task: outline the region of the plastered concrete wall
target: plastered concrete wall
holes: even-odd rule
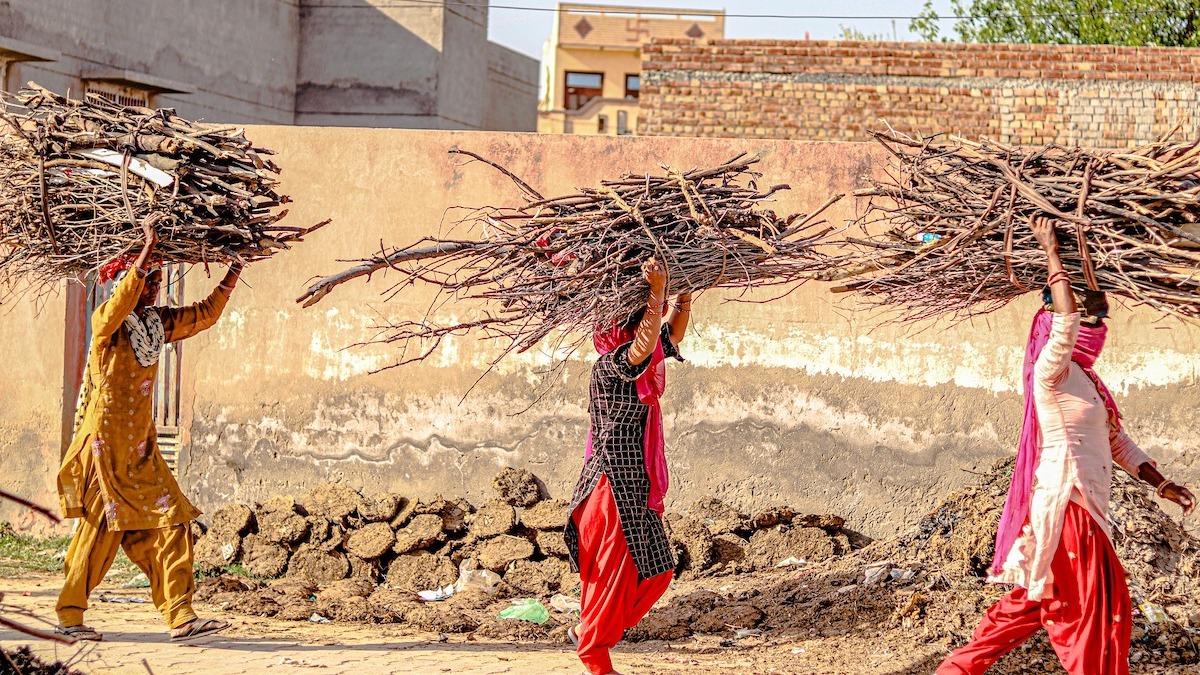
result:
[[[303,3],[300,13],[299,69],[297,76],[296,123],[309,125],[437,127],[439,55],[442,48],[443,8],[438,5],[416,5],[405,7],[376,7],[374,3],[363,1],[346,3]]]
[[[58,502],[55,479],[60,454],[62,429],[65,310],[65,293],[36,302],[32,298],[0,306],[0,353],[4,353],[5,367],[0,370],[0,488],[57,510]],[[0,520],[7,520],[22,530],[45,533],[53,530],[49,522],[9,503],[0,501]]]
[[[395,347],[347,347],[371,337],[380,320],[421,317],[431,294],[410,288],[391,302],[381,301],[390,277],[345,285],[311,310],[292,303],[309,277],[339,271],[349,259],[446,230],[462,207],[519,202],[518,192],[498,172],[445,154],[452,146],[472,150],[502,163],[545,194],[555,194],[627,172],[655,171],[660,161],[682,168],[716,164],[744,151],[763,152],[763,182],[793,185],[773,207],[780,212],[808,211],[832,194],[857,188],[883,159],[871,145],[711,139],[581,137],[509,134],[261,127],[249,129],[250,138],[278,151],[286,189],[295,199],[294,224],[332,217],[335,223],[289,254],[251,267],[219,326],[187,344],[189,433],[180,479],[204,508],[302,490],[321,480],[339,480],[365,490],[394,490],[414,497],[461,493],[478,503],[488,497],[492,475],[503,466],[525,466],[543,478],[553,495],[567,496],[578,473],[586,434],[586,379],[591,349],[575,354],[564,376],[538,398],[547,354],[529,352],[479,379],[495,351],[470,337],[452,340],[426,362],[369,375],[397,358]],[[671,365],[664,405],[674,507],[713,494],[749,508],[785,501],[805,510],[843,512],[857,529],[879,536],[911,522],[947,491],[963,484],[1015,446],[1021,409],[1017,387],[1031,301],[962,325],[887,326],[815,283],[771,304],[748,304],[732,294],[707,293],[697,300],[694,327],[683,347],[689,361]],[[1178,479],[1200,480],[1195,398],[1200,331],[1140,310],[1115,311],[1110,346],[1098,369],[1120,396],[1130,432]],[[480,310],[462,303],[440,317],[463,319]],[[828,212],[835,224],[853,214],[847,200]],[[197,295],[213,283],[194,271],[189,289]]]
[[[487,42],[488,1],[402,5],[382,0],[358,0],[344,3],[305,2],[300,8],[300,50],[296,102],[296,123],[303,125],[530,131],[535,129],[537,61]]]
[[[293,304],[308,279],[344,269],[338,260],[369,255],[383,244],[406,244],[450,227],[460,208],[519,202],[518,192],[495,170],[445,154],[453,146],[475,151],[502,163],[547,195],[625,173],[655,170],[660,162],[683,168],[712,165],[745,151],[764,153],[762,184],[791,183],[773,208],[782,213],[810,210],[835,192],[848,192],[881,167],[884,158],[869,144],[646,137],[596,137],[330,128],[251,127],[249,138],[277,151],[295,225],[332,217],[335,223],[289,253],[250,267],[218,327],[184,343],[185,446],[179,475],[185,489],[204,509],[306,489],[320,480],[342,481],[366,491],[393,490],[414,497],[463,494],[478,504],[489,497],[491,477],[503,466],[527,466],[558,496],[567,496],[581,466],[586,430],[586,379],[593,354],[589,348],[575,354],[562,378],[547,389],[539,372],[550,359],[537,351],[506,361],[480,380],[495,351],[470,337],[451,339],[427,362],[368,375],[398,358],[395,347],[349,347],[370,338],[380,321],[420,317],[432,296],[420,287],[383,302],[393,276],[343,286],[312,309]],[[964,325],[889,326],[815,283],[770,304],[752,304],[735,294],[706,293],[695,302],[695,324],[682,348],[689,361],[670,365],[664,410],[672,483],[669,507],[681,507],[702,496],[719,496],[747,509],[784,501],[804,510],[844,513],[856,529],[878,536],[910,523],[948,491],[1014,449],[1022,406],[1016,387],[1032,303],[1027,301]],[[1131,434],[1178,480],[1200,481],[1200,436],[1195,427],[1200,331],[1139,309],[1114,311],[1109,348],[1097,368],[1117,393]],[[61,429],[63,298],[51,297],[38,315],[27,303],[3,308],[0,342],[7,364],[0,372],[0,484],[24,494],[50,499]],[[188,276],[188,294],[197,299],[217,283],[197,267]],[[467,318],[480,308],[456,303],[440,319]],[[828,212],[835,225],[854,213],[847,200]]]
[[[538,63],[524,55],[495,43],[488,43],[488,64],[487,107],[483,124],[484,129],[523,131],[534,131],[537,127],[537,111],[528,105],[529,98],[537,96]]]
[[[156,93],[152,105],[176,108],[183,116],[216,122],[383,127],[481,129],[528,131],[536,130],[537,61],[487,41],[488,0],[406,3],[371,0],[318,1],[314,0],[10,0],[0,4],[0,66],[4,61],[4,40],[17,40],[51,61],[10,60],[3,84],[12,91],[32,80],[55,91],[80,95],[89,72],[123,70],[192,91],[185,93]]]
[[[292,123],[298,29],[297,3],[280,0],[251,0],[212,2],[208,0],[122,0],[118,1],[72,0],[9,0],[0,4],[0,35],[60,51],[63,58],[50,62],[19,62],[11,65],[8,86],[17,88],[31,79],[55,91],[80,94],[80,74],[95,68],[121,68],[185,83],[196,89],[195,95],[162,94],[157,100],[157,105],[177,108],[181,115],[242,123]]]

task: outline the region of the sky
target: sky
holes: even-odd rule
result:
[[[621,0],[617,2],[590,0],[589,4],[699,9],[723,9],[730,14],[805,15],[808,19],[727,17],[726,38],[799,39],[835,39],[842,36],[843,27],[857,29],[868,35],[893,36],[901,40],[919,39],[909,31],[907,18],[893,20],[856,18],[869,16],[910,17],[920,13],[926,0]],[[532,11],[506,8],[505,6],[528,7],[552,10],[557,6],[557,0],[491,0],[489,19],[489,39],[540,60],[543,44],[551,33],[555,15],[554,11]],[[950,14],[950,0],[933,0],[933,7],[943,16]],[[942,21],[944,35],[952,34],[953,21]]]

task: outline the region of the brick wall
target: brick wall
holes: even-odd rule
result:
[[[1200,119],[1200,49],[1078,46],[755,40],[693,41],[664,38],[643,48],[643,76],[639,133],[650,135],[783,138],[807,140],[864,140],[864,130],[894,128],[910,134],[944,132],[974,137],[985,135],[1005,143],[1037,145],[1051,142],[1101,147],[1126,147],[1150,141],[1179,124],[1190,134]]]

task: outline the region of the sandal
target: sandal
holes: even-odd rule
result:
[[[578,649],[579,645],[579,640],[578,635],[576,629],[578,625],[572,625],[567,630],[567,636],[571,643]]]
[[[77,626],[65,627],[60,625],[55,627],[54,633],[68,638],[74,641],[92,641],[97,642],[103,640],[103,635],[90,627],[82,624]]]
[[[174,642],[188,640],[206,636],[222,631],[230,627],[230,623],[214,619],[200,619],[198,618],[184,625],[187,627],[183,633],[171,635],[170,640]]]

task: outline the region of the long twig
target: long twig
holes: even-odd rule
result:
[[[0,499],[5,499],[14,502],[39,514],[57,524],[61,522],[61,518],[51,509],[39,505],[22,497],[15,495],[4,490],[0,490]]]
[[[845,266],[830,278],[848,280],[835,290],[856,290],[871,304],[898,309],[900,318],[910,320],[948,316],[963,318],[997,309],[1023,294],[1041,289],[1045,278],[1044,256],[1026,224],[1031,216],[1045,215],[1057,221],[1062,258],[1078,289],[1096,288],[1180,317],[1200,318],[1200,157],[1196,141],[1175,142],[1169,138],[1121,154],[1052,145],[1033,149],[1012,148],[995,142],[948,138],[913,139],[894,132],[874,135],[892,157],[888,178],[854,194],[870,200],[858,223],[866,236],[847,238],[840,247]]]
[[[136,245],[140,238],[138,221],[154,211],[162,215],[158,251],[166,262],[201,263],[248,261],[265,258],[285,249],[328,221],[309,227],[282,226],[289,198],[277,191],[279,168],[268,158],[272,151],[252,145],[241,128],[202,124],[179,117],[172,110],[123,107],[91,94],[86,101],[68,99],[31,83],[16,96],[0,95],[0,215],[0,301],[21,290],[45,290],[60,280],[85,274]]]
[[[374,342],[395,343],[403,349],[395,365],[424,360],[449,336],[474,333],[499,345],[500,356],[527,351],[557,331],[555,358],[566,356],[595,329],[622,321],[644,304],[646,291],[639,267],[652,255],[666,263],[671,294],[721,287],[745,289],[795,285],[830,272],[840,261],[817,250],[832,229],[815,217],[841,197],[832,197],[811,214],[782,218],[761,206],[786,185],[777,185],[761,191],[754,186],[756,157],[741,155],[717,167],[681,172],[664,167],[665,174],[634,174],[547,199],[501,165],[458,148],[450,152],[476,158],[510,177],[530,202],[521,206],[474,209],[458,226],[470,232],[462,239],[428,239],[365,259],[349,269],[316,282],[297,300],[309,307],[340,284],[378,272],[402,274],[384,293],[388,298],[417,282],[434,285],[438,293],[425,318],[390,323]],[[445,322],[437,320],[457,300],[472,300],[468,316]]]

